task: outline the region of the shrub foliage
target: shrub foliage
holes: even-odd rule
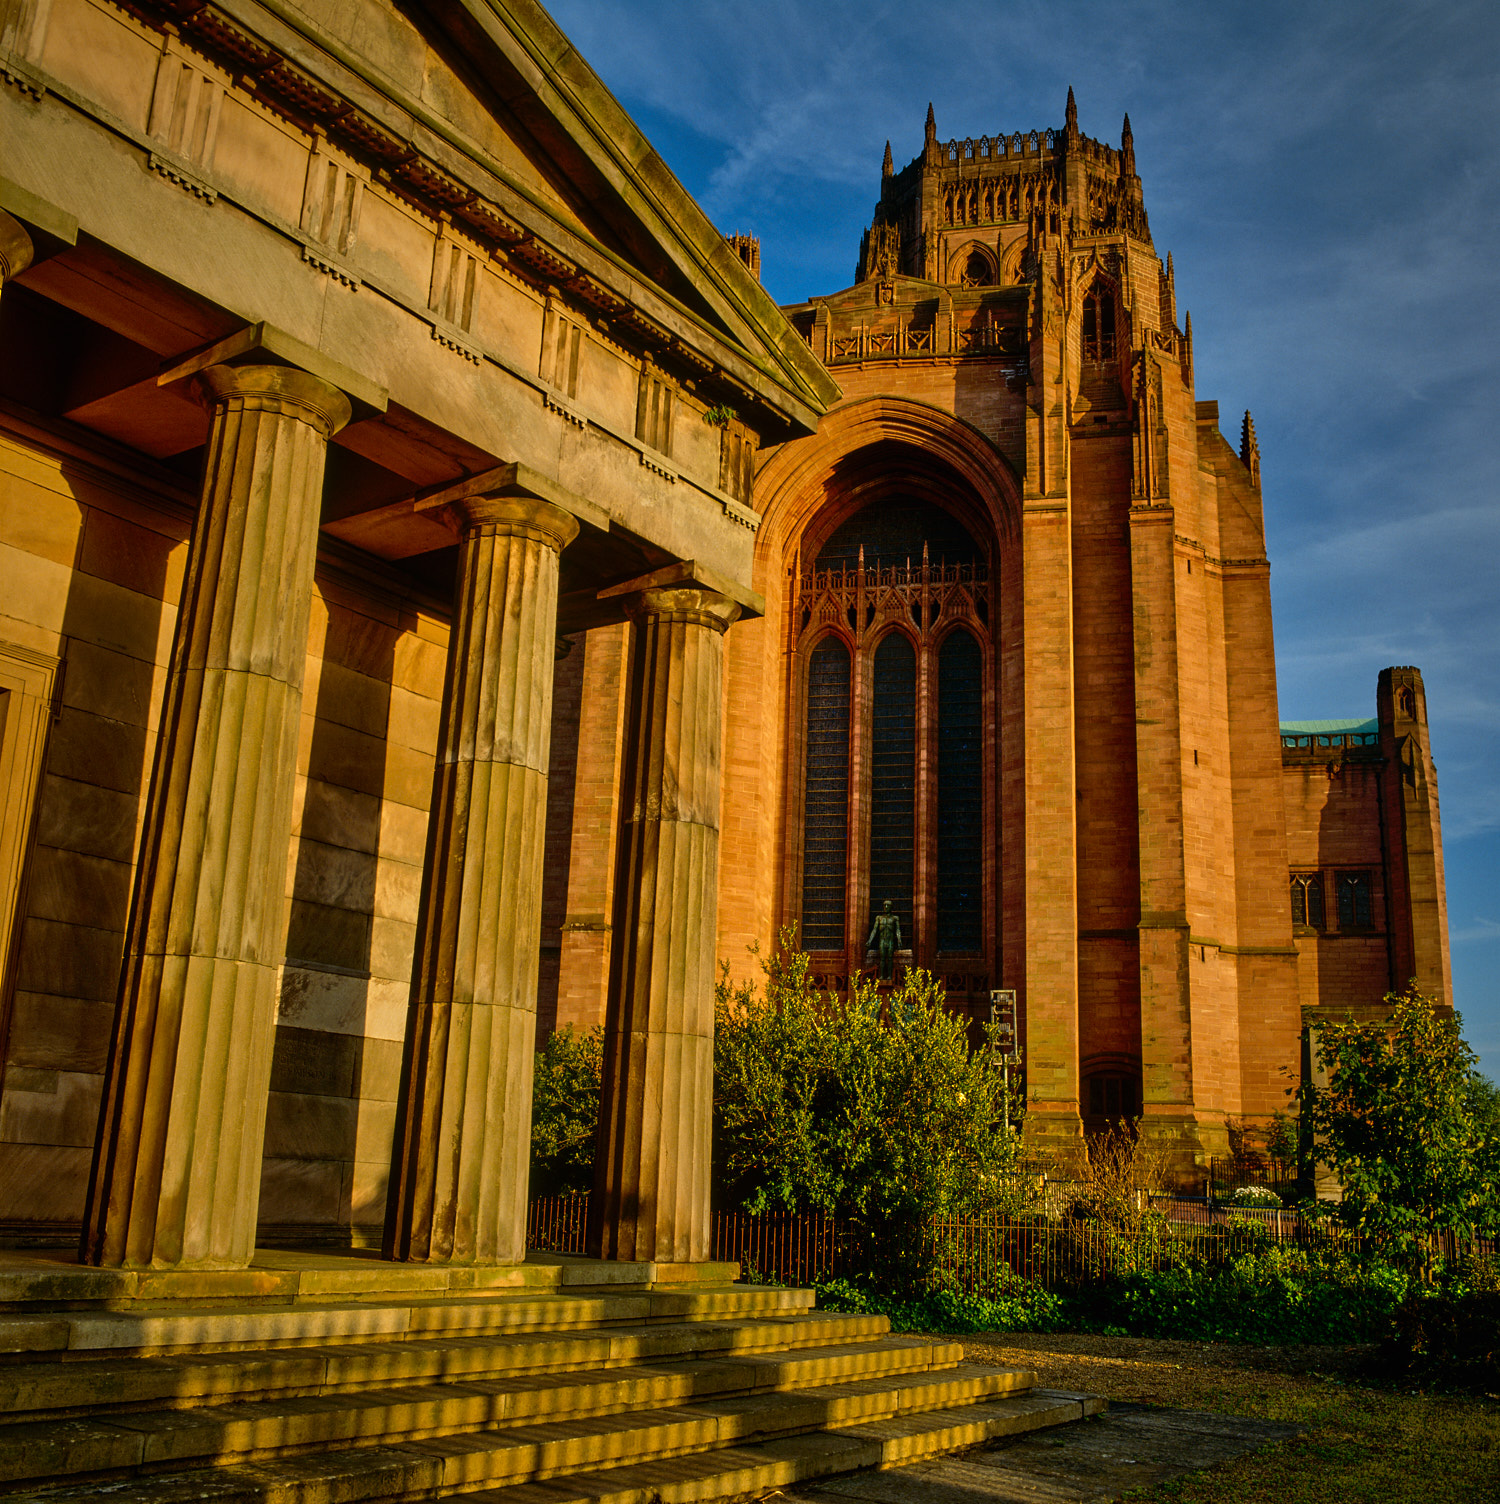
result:
[[[1460,1036],[1459,1018],[1413,987],[1386,999],[1393,1010],[1389,1022],[1359,1023],[1352,1019],[1324,1026],[1317,1051],[1328,1078],[1327,1087],[1308,1086],[1303,1095],[1304,1122],[1315,1136],[1315,1155],[1333,1170],[1344,1190],[1339,1215],[1353,1230],[1376,1239],[1390,1256],[1430,1281],[1434,1265],[1432,1234],[1451,1233],[1463,1242],[1500,1232],[1500,1141],[1475,1069],[1476,1056]]]
[[[592,1189],[602,1064],[602,1030],[582,1032],[567,1028],[554,1032],[536,1054],[534,1072],[530,1193],[533,1197],[562,1195]]]
[[[716,1001],[714,1139],[715,1180],[723,1206],[753,1213],[777,1209],[822,1211],[870,1234],[870,1257],[901,1283],[916,1277],[933,1251],[923,1232],[930,1220],[995,1207],[1014,1194],[1020,1148],[1018,1095],[1008,1099],[1000,1065],[991,1048],[971,1049],[964,1024],[945,1010],[941,986],[920,969],[911,969],[897,988],[885,993],[861,981],[846,995],[820,995],[810,981],[807,958],[784,935],[781,950],[764,965],[764,986],[719,984]]]

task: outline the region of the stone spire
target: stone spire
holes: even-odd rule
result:
[[[1068,90],[1065,117],[1066,134],[1070,142],[1079,136],[1077,111],[1074,93],[1071,85]]]
[[[1122,177],[1133,177],[1136,173],[1136,166],[1133,145],[1133,138],[1128,113],[1124,117],[1122,137],[1121,172]]]
[[[937,162],[938,156],[937,133],[933,105],[929,103],[926,119],[924,141],[924,159],[929,162]]]
[[[1240,447],[1240,458],[1249,472],[1252,483],[1258,490],[1260,485],[1260,458],[1254,423],[1250,412],[1247,408],[1243,417]]]
[[[888,139],[885,146],[882,168],[882,178],[890,178],[893,174],[893,160],[890,142]]]

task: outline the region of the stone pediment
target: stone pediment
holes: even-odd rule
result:
[[[541,7],[522,0],[448,0],[444,3],[397,6],[386,0],[291,0],[271,11],[248,5],[225,5],[231,19],[266,32],[292,65],[363,117],[347,145],[365,149],[391,177],[428,196],[462,228],[581,299],[605,320],[614,319],[693,363],[727,369],[795,429],[807,429],[839,392],[756,279],[655,152],[635,123]],[[415,154],[416,161],[390,161],[391,141]],[[342,123],[336,114],[325,127],[338,140]]]

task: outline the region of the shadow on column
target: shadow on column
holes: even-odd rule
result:
[[[563,924],[567,916],[571,863],[585,647],[581,633],[579,638],[559,637],[554,675],[541,912],[540,958],[537,1001],[536,1038],[539,1049],[557,1026]]]

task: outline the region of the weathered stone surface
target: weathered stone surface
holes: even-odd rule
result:
[[[283,892],[317,522],[327,437],[349,419],[349,402],[335,387],[289,367],[209,367],[196,381],[213,418],[202,509],[195,533],[134,896],[83,1240],[84,1257],[95,1264],[244,1264],[253,1249],[262,1137],[284,929]]]
[[[453,502],[463,535],[440,743],[436,766],[388,1204],[386,1256],[406,1260],[517,1262],[524,1258],[541,883],[559,555],[579,530],[572,516],[545,501],[479,495]]]
[[[622,852],[616,890],[595,1193],[590,1202],[589,1251],[605,1258],[699,1261],[708,1257],[713,1013],[721,775],[723,633],[741,612],[736,604],[710,591],[695,589],[645,590],[628,605],[633,621],[619,840]]]

